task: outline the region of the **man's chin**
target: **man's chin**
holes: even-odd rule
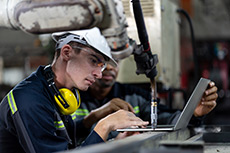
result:
[[[99,82],[100,86],[105,88],[110,87],[114,85],[115,81],[108,81],[102,80],[104,81],[100,80]]]
[[[78,89],[84,91],[88,90],[89,86],[84,86],[86,87],[81,87]]]

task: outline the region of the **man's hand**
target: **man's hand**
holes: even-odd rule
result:
[[[209,85],[209,87],[205,92],[200,102],[196,108],[194,112],[194,116],[198,117],[201,116],[208,114],[209,112],[213,110],[216,106],[216,101],[218,97],[217,91],[217,87],[216,87],[214,82],[210,82]]]
[[[100,116],[103,117],[107,116],[107,115],[117,111],[121,109],[135,113],[134,112],[134,110],[132,106],[127,102],[119,98],[113,98],[113,99],[101,107],[95,110],[95,111],[99,112],[97,111],[101,111],[101,113],[105,116]]]
[[[124,128],[134,126],[145,126],[149,124],[149,122],[148,121],[144,121],[137,117],[131,112],[123,110],[120,110],[107,116],[98,122],[94,129],[101,137],[105,142],[109,133],[110,132],[120,128]]]
[[[121,109],[135,113],[134,112],[134,110],[132,106],[127,102],[119,98],[113,98],[112,100],[102,106],[97,109],[94,110],[90,112],[90,114],[85,117],[83,122],[85,126],[85,127],[89,128],[95,123],[101,119],[112,113],[113,113]]]

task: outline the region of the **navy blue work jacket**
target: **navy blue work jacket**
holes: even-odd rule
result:
[[[44,66],[40,66],[37,70],[11,90],[2,101],[0,105],[0,153],[25,153],[23,152],[32,153],[47,153],[60,151],[74,148],[76,147],[77,135],[82,131],[80,130],[85,128],[77,125],[80,125],[76,119],[75,114],[64,116],[59,113],[55,103],[53,95],[51,91],[48,86],[47,82],[43,74]],[[103,142],[100,136],[93,130],[88,137],[83,145],[87,145],[96,143]]]

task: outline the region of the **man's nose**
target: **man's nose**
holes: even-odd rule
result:
[[[97,68],[92,72],[94,77],[97,79],[103,78],[102,77],[102,75],[101,68],[99,67]]]
[[[112,65],[108,64],[107,65],[105,69],[108,70],[114,69],[114,67]]]

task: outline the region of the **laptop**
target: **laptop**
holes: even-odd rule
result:
[[[201,78],[200,79],[196,86],[191,95],[182,112],[178,118],[175,125],[157,125],[157,127],[156,128],[152,128],[152,126],[148,126],[144,128],[131,128],[117,129],[116,131],[120,132],[131,131],[143,132],[152,131],[173,131],[178,130],[184,128],[186,128],[190,120],[193,115],[195,109],[201,99],[203,94],[208,86],[208,85],[210,81],[209,79]]]

